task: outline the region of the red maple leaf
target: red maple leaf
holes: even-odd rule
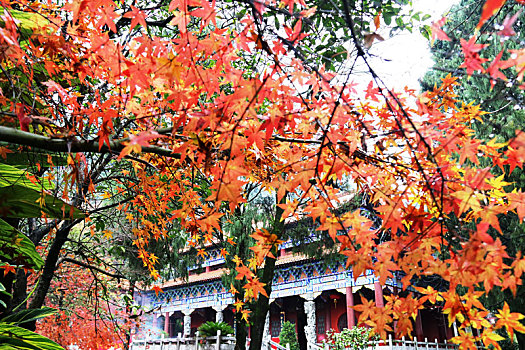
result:
[[[307,36],[309,35],[307,34],[303,34],[301,33],[302,29],[302,21],[300,18],[296,23],[293,29],[293,31],[291,28],[285,27],[284,28],[288,36],[288,40],[292,42],[298,41],[302,39]]]
[[[506,1],[507,0],[487,0],[484,5],[482,11],[482,12],[479,23],[476,27],[479,30],[486,21],[503,6]]]
[[[463,53],[465,57],[465,61],[460,67],[466,68],[468,75],[472,75],[475,71],[484,71],[482,64],[487,61],[487,59],[481,58],[478,53],[482,49],[488,45],[484,44],[477,44],[475,43],[477,39],[476,36],[472,36],[467,42],[463,39],[460,40],[462,48]]]
[[[191,12],[191,15],[202,18],[202,22],[201,27],[202,28],[209,24],[210,20],[216,27],[216,24],[215,0],[210,4],[208,1],[202,1],[200,5],[202,7]]]
[[[521,8],[516,14],[511,17],[507,16],[505,18],[502,24],[502,29],[497,32],[498,35],[501,36],[507,37],[516,35],[516,33],[513,28],[513,26],[516,21],[521,14]]]
[[[0,267],[0,268],[4,270],[4,275],[5,277],[8,273],[12,272],[13,274],[17,272],[16,271],[15,266],[9,264],[5,264],[1,266]]]
[[[141,25],[145,28],[147,28],[147,26],[144,13],[139,9],[132,5],[131,6],[131,11],[130,11],[123,15],[123,17],[132,19],[131,20],[131,26],[129,26],[133,29],[136,25],[140,24]]]
[[[102,27],[106,24],[110,30],[115,33],[117,33],[117,29],[114,20],[120,16],[114,12],[114,8],[104,8],[104,10],[99,12],[101,16],[97,23],[97,26]]]
[[[451,40],[448,36],[441,28],[445,23],[447,19],[445,18],[447,17],[444,17],[439,20],[431,24],[431,29],[432,35],[431,42],[433,43],[436,39],[438,40],[449,41]]]
[[[491,63],[487,69],[487,73],[494,79],[490,82],[492,88],[495,84],[495,79],[500,79],[506,81],[507,79],[505,75],[500,71],[500,68],[502,68],[502,63],[501,58],[503,53],[502,49],[499,54],[496,57]]]

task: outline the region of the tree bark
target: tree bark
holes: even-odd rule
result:
[[[235,350],[245,350],[246,348],[246,340],[248,336],[248,329],[245,321],[241,319],[241,314],[236,312],[235,317],[235,321],[237,326],[236,329],[236,335],[235,333],[236,339]]]
[[[54,152],[73,153],[86,152],[95,154],[100,153],[104,154],[114,152],[120,152],[125,146],[125,139],[110,142],[109,147],[105,143],[100,149],[98,141],[80,141],[76,139],[58,138],[53,138],[27,132],[9,127],[0,126],[0,138],[2,141],[14,144],[33,147]],[[142,152],[147,153],[151,153],[176,158],[180,158],[180,154],[173,153],[171,150],[155,146],[142,146]]]
[[[23,269],[19,268],[17,271],[16,278],[13,288],[13,295],[12,304],[14,309],[20,305],[19,310],[23,310],[27,308],[27,300],[26,302],[27,294],[27,274]]]
[[[258,350],[262,349],[262,341],[266,316],[266,315],[269,310],[269,298],[260,295],[255,305],[251,319],[251,335],[250,350]],[[269,297],[271,290],[271,286],[274,274],[276,259],[267,257],[265,261],[265,265],[263,269],[263,274],[260,280],[261,281],[266,284],[265,289]],[[276,254],[276,248],[274,254]]]
[[[304,299],[298,297],[297,314],[297,337],[300,350],[307,350],[307,340],[305,330],[307,324],[307,320],[304,303]]]
[[[276,258],[273,258],[267,256],[265,260],[265,264],[263,268],[263,272],[260,281],[265,284],[265,289],[268,297],[260,295],[255,305],[251,319],[251,335],[250,350],[258,350],[262,349],[262,343],[265,321],[267,312],[269,312],[269,297],[271,293],[276,262]],[[280,207],[276,205],[276,209],[273,226],[271,233],[276,235],[279,239],[283,237],[284,231],[284,220],[281,220],[284,210]],[[277,257],[278,255],[278,248],[275,244],[271,250],[272,256]],[[285,203],[287,195],[284,195],[279,204]]]
[[[66,221],[62,227],[56,232],[56,235],[47,255],[40,279],[39,280],[38,286],[34,296],[29,305],[29,308],[40,308],[43,306],[45,298],[47,294],[52,280],[54,276],[55,269],[60,256],[60,252],[68,237],[70,231],[73,226],[71,221]]]

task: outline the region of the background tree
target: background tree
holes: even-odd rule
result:
[[[283,346],[289,345],[289,349],[292,350],[299,350],[299,346],[297,338],[297,332],[296,334],[295,324],[289,321],[285,321],[282,325],[281,331],[279,335],[279,344]]]
[[[465,37],[476,29],[484,1],[464,0],[450,10],[444,29],[446,31],[452,28],[456,29],[451,36],[452,41],[436,41],[431,50],[436,63],[432,70],[428,72],[421,82],[423,89],[430,90],[449,74],[455,77],[459,83],[456,89],[459,98],[467,103],[473,103],[486,112],[471,122],[471,127],[477,138],[488,141],[493,140],[501,143],[511,141],[515,135],[516,129],[523,130],[525,126],[525,105],[524,96],[518,80],[508,69],[496,76],[492,76],[487,72],[468,75],[464,68],[460,68],[463,62],[464,54],[461,49],[460,38]],[[489,59],[497,56],[502,52],[501,60],[510,59],[509,50],[518,50],[525,37],[525,29],[521,15],[523,10],[522,5],[513,1],[508,1],[495,16],[482,26],[477,43],[490,45],[482,57]],[[518,258],[525,247],[525,227],[519,217],[514,212],[499,216],[501,232],[492,227],[488,232],[492,237],[501,239],[510,257]],[[513,312],[525,313],[525,306],[522,301],[525,296],[525,289],[522,282],[515,291],[503,290],[496,288],[490,293],[488,304],[493,309],[501,308],[506,301]],[[490,167],[495,177],[503,176],[508,191],[525,189],[525,174],[521,168],[517,167],[513,169],[508,166],[500,167],[482,159],[479,167]],[[521,333],[516,333],[520,349],[525,349],[525,336]],[[505,34],[501,36],[491,34],[498,31]]]

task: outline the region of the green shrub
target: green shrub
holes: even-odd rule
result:
[[[343,329],[339,334],[332,329],[327,332],[327,337],[324,342],[328,345],[330,350],[343,350],[349,348],[356,350],[361,350],[365,348],[369,340],[374,340],[378,337],[371,335],[373,329],[362,327],[354,327],[350,329]]]
[[[202,337],[215,336],[217,335],[217,331],[219,330],[221,331],[221,335],[230,335],[234,333],[234,331],[232,327],[228,324],[224,322],[215,322],[210,321],[203,323],[198,329],[199,333]]]
[[[288,343],[290,347],[290,350],[299,350],[299,346],[295,329],[295,325],[291,322],[287,321],[285,321],[282,325],[281,331],[279,337],[279,344],[285,347]]]

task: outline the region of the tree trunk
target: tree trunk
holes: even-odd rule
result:
[[[260,295],[255,305],[251,318],[251,330],[250,334],[251,338],[250,346],[250,350],[258,350],[262,349],[262,340],[264,331],[266,316],[269,311],[269,297],[271,293],[274,274],[275,271],[276,259],[267,256],[264,263],[263,272],[260,281],[265,284],[265,289],[268,297]],[[271,233],[276,235],[278,239],[283,238],[284,228],[284,220],[281,220],[284,210],[277,205],[275,215],[273,226]],[[271,250],[272,256],[277,257],[278,255],[278,248],[275,244]],[[285,203],[287,195],[284,195],[280,202],[281,204]]]
[[[304,299],[298,297],[297,314],[297,337],[300,350],[307,350],[307,340],[305,330],[306,325],[307,327],[307,319],[304,306]]]
[[[516,336],[518,342],[519,350],[525,350],[525,334],[517,332],[516,333],[515,332]]]
[[[17,271],[16,279],[13,288],[13,298],[12,300],[13,308],[19,307],[18,310],[23,310],[27,308],[27,300],[26,302],[27,294],[27,274],[23,269],[19,268]]]
[[[262,349],[262,341],[264,330],[266,315],[269,310],[269,299],[261,294],[255,304],[255,308],[251,316],[251,335],[250,350],[258,350]],[[275,268],[276,259],[266,257],[265,264],[263,270],[263,275],[260,281],[266,284],[265,289],[269,297],[271,290],[271,286]]]
[[[28,308],[40,308],[43,306],[45,298],[47,294],[52,280],[54,276],[56,265],[60,256],[60,252],[67,239],[72,226],[70,221],[66,221],[62,227],[56,232],[56,235],[47,255],[40,279],[39,280],[37,289],[33,298]]]
[[[236,329],[236,333],[235,335],[236,339],[235,350],[245,350],[246,348],[246,340],[248,336],[248,330],[245,321],[241,319],[241,315],[240,313],[236,313],[235,320],[237,326]]]

